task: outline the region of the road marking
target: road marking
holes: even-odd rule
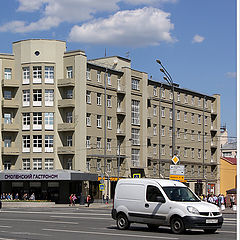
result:
[[[71,230],[55,229],[41,229],[44,231],[62,232],[71,233],[80,233],[84,234],[101,235],[116,236],[129,237],[146,238],[156,239],[160,239],[175,240],[180,239],[178,238],[165,237],[155,236],[138,235],[130,234],[122,234],[112,233],[96,232],[80,231]]]
[[[47,234],[43,234],[28,232],[14,232],[4,231],[0,231],[0,232],[9,233],[7,234],[11,233],[9,234],[22,235],[32,235],[30,236],[34,235],[39,236],[44,236],[48,237],[52,235]],[[0,239],[1,240],[1,237]]]
[[[222,225],[227,226],[236,226],[236,222],[235,224],[227,224],[229,223],[225,224],[225,223]]]
[[[216,231],[220,233],[220,232],[225,233],[231,233],[236,234],[238,232],[228,231]]]
[[[43,220],[39,220],[29,219],[31,220],[25,219],[11,219],[7,218],[1,219],[0,217],[0,221],[9,221],[7,220],[12,221],[16,221],[31,222],[36,222],[49,223],[53,223],[68,224],[72,224],[70,225],[77,224],[75,225],[79,224],[74,222],[69,222],[55,221]]]
[[[237,221],[237,219],[235,218],[225,218],[224,216],[224,220],[232,220]]]
[[[15,240],[17,239],[4,238],[0,238],[0,240]]]
[[[113,221],[113,219],[109,218],[103,218],[95,217],[97,218],[91,217],[89,217],[85,216],[87,217],[78,216],[74,217],[76,216],[51,216],[49,217],[56,218],[60,218],[75,219],[89,219],[100,220],[104,220]]]
[[[12,228],[12,226],[10,226],[0,225],[0,228]]]

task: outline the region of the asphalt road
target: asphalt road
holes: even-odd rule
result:
[[[78,239],[85,240],[85,239],[92,240],[128,239],[135,240],[143,239],[176,240],[203,240],[212,239],[223,240],[230,239],[232,240],[237,239],[236,234],[236,214],[224,214],[224,222],[223,227],[214,234],[206,234],[200,230],[196,230],[188,231],[181,235],[172,234],[169,228],[161,227],[156,231],[149,231],[146,225],[136,224],[132,224],[129,230],[122,231],[117,229],[115,222],[110,216],[111,209],[94,209],[80,207],[82,208],[48,208],[38,209],[34,208],[22,209],[2,209],[0,213],[1,214],[0,223],[0,240],[54,240],[59,240],[63,239],[74,240]]]

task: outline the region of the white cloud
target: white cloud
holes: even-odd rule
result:
[[[236,72],[228,72],[225,74],[227,78],[236,78],[237,76]]]
[[[168,3],[175,3],[179,0],[124,0],[122,1],[128,4],[135,5],[142,5],[142,4],[150,6],[158,4],[159,6],[159,4]]]
[[[40,9],[43,4],[44,3],[48,1],[44,0],[18,0],[19,2],[19,6],[17,10],[18,11],[28,12],[32,12]]]
[[[192,42],[195,43],[200,43],[204,41],[206,39],[204,37],[197,34],[193,37],[193,38]]]
[[[153,8],[148,8],[146,7],[141,9],[133,10],[120,11],[106,19],[101,19],[97,21],[96,20],[89,23],[84,24],[80,26],[75,25],[72,29],[69,36],[70,41],[91,43],[98,44],[126,45],[127,46],[137,46],[158,45],[162,42],[172,42],[177,41],[171,37],[170,31],[175,27],[169,20],[170,14],[163,11],[159,9]]]

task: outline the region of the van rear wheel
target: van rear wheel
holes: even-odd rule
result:
[[[173,233],[178,234],[183,233],[185,231],[185,227],[183,221],[180,217],[174,217],[171,221],[171,229]]]
[[[125,214],[119,214],[117,217],[116,224],[117,222],[117,228],[120,230],[125,230],[129,228],[130,226],[130,221],[129,223],[128,219]]]

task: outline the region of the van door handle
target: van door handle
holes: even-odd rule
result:
[[[146,202],[145,207],[148,208],[149,206],[148,202],[147,204]]]

